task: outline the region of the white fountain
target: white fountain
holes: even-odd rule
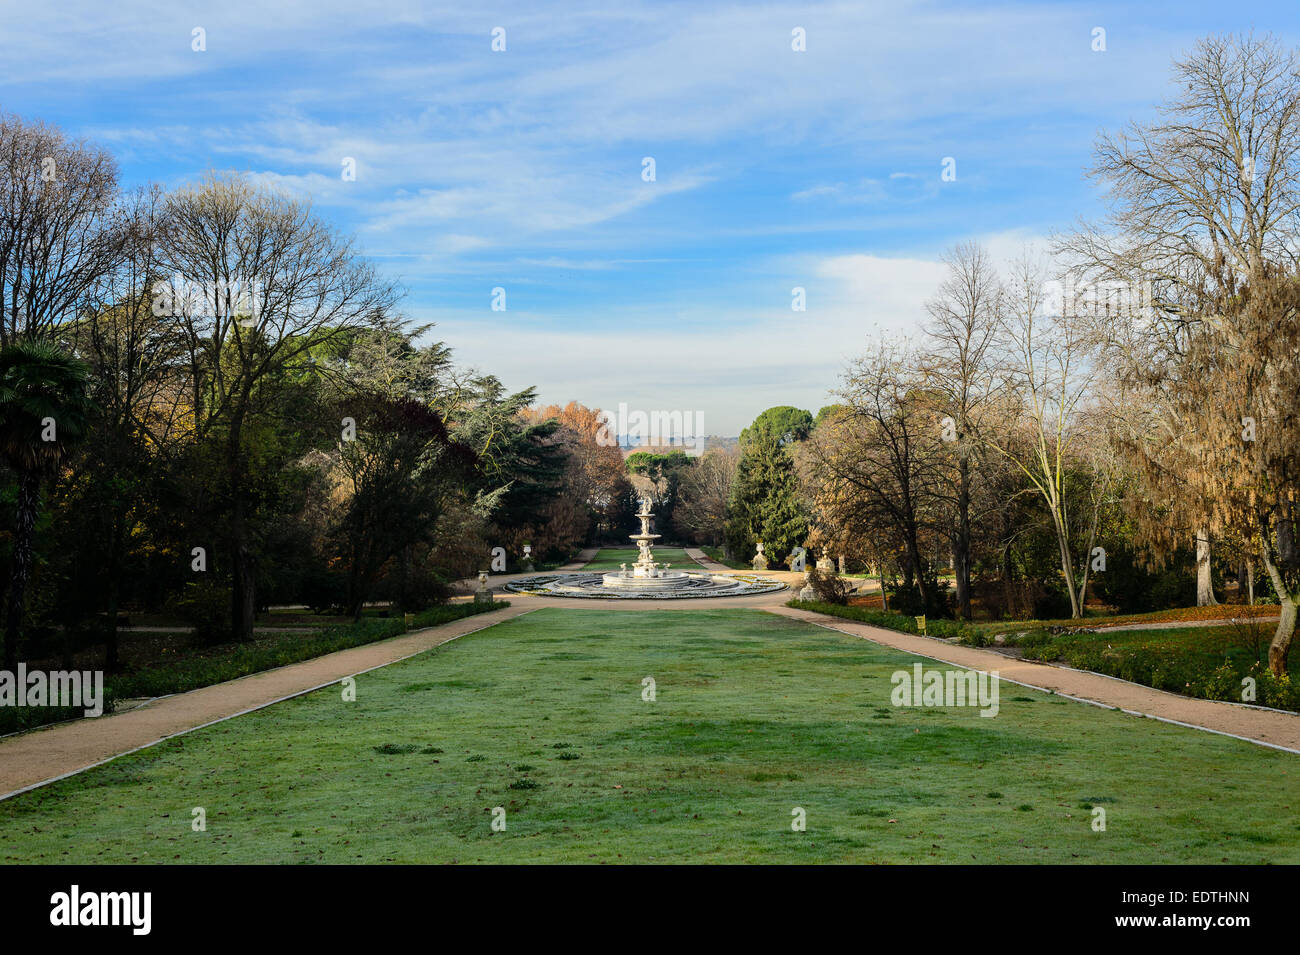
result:
[[[598,599],[670,599],[744,596],[774,592],[785,589],[783,582],[749,573],[674,572],[668,563],[660,564],[653,557],[653,542],[662,536],[650,530],[652,515],[649,501],[643,499],[637,516],[641,522],[640,533],[628,536],[637,543],[639,555],[632,567],[622,564],[618,573],[549,573],[517,578],[504,584],[506,591],[545,597],[564,597]]]
[[[649,499],[641,499],[641,510],[635,515],[641,522],[640,533],[628,536],[638,545],[639,557],[630,569],[626,564],[620,565],[620,572],[603,575],[603,586],[641,591],[667,590],[674,589],[689,579],[690,575],[680,571],[670,571],[670,564],[661,565],[652,557],[653,542],[662,536],[650,530],[650,522],[653,518]]]

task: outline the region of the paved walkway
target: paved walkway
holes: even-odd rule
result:
[[[686,555],[708,570],[715,571],[729,571],[731,568],[707,556],[702,549],[687,547],[684,548]]]
[[[1280,621],[1280,616],[1258,616],[1256,617],[1205,619],[1185,621],[1165,621],[1152,623],[1116,624],[1099,625],[1082,629],[1092,629],[1099,633],[1110,631],[1131,631],[1177,629],[1205,627],[1221,627],[1247,623],[1276,624]]]
[[[588,563],[596,557],[599,547],[586,548],[581,550],[574,560],[558,568],[559,571],[576,571],[581,569]]]

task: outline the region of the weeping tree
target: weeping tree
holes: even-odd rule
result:
[[[71,447],[83,438],[90,409],[87,367],[46,341],[19,341],[0,349],[0,455],[16,475],[18,484],[12,565],[6,607],[4,656],[6,667],[12,671],[17,663],[26,593],[33,569],[33,546],[42,484],[58,473]]]
[[[1233,327],[1246,313],[1233,310],[1237,289],[1259,283],[1300,262],[1300,54],[1270,36],[1215,36],[1205,38],[1173,65],[1170,96],[1158,107],[1155,118],[1099,137],[1092,175],[1110,197],[1109,216],[1060,241],[1083,288],[1079,311],[1091,314],[1108,347],[1107,361],[1137,403],[1147,409],[1152,435],[1136,434],[1130,444],[1154,506],[1137,511],[1137,517],[1159,513],[1159,520],[1139,520],[1138,531],[1159,554],[1195,542],[1198,604],[1212,603],[1210,552],[1221,508],[1198,476],[1201,432],[1211,429],[1224,394],[1203,393],[1204,403],[1190,406],[1184,399],[1203,384],[1180,377],[1200,371],[1190,353],[1235,337]],[[1280,328],[1266,345],[1274,350],[1285,343],[1286,332]]]
[[[1300,601],[1300,388],[1300,275],[1280,271],[1275,275],[1263,274],[1254,283],[1231,291],[1218,310],[1223,319],[1194,339],[1181,357],[1170,399],[1181,420],[1192,422],[1180,438],[1183,459],[1195,463],[1185,474],[1191,489],[1213,504],[1213,519],[1248,542],[1260,558],[1280,601],[1280,620],[1269,647],[1269,668],[1279,677],[1286,672]]]

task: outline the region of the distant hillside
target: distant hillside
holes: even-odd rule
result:
[[[685,440],[675,439],[668,442],[659,441],[653,444],[642,444],[625,436],[620,436],[620,446],[625,457],[633,452],[660,452],[680,449],[684,447],[693,448],[699,447],[703,451],[715,448],[734,449],[738,447],[739,441],[738,436],[726,436],[710,435],[699,439],[689,438]]]

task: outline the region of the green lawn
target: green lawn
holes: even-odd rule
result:
[[[752,570],[752,561],[748,562],[727,558],[722,547],[705,546],[701,548],[706,555],[713,560],[726,566],[732,569],[747,570]]]
[[[638,550],[634,547],[627,548],[601,548],[593,561],[584,566],[583,570],[617,570],[622,563],[633,564],[638,558]],[[671,563],[675,569],[692,570],[701,570],[700,565],[691,559],[682,548],[655,546],[653,550],[654,559],[662,564],[666,562]]]
[[[984,719],[976,709],[901,709],[890,706],[890,674],[917,658],[757,610],[627,611],[542,609],[358,678],[356,703],[329,688],[188,735],[0,804],[0,861],[9,862],[878,862],[1232,863],[1300,862],[1300,820],[1286,807],[1300,769],[1300,757],[1003,684],[1000,715]],[[1107,832],[1091,831],[1092,806],[1107,809]],[[206,808],[208,831],[191,832],[191,809]],[[491,832],[491,810],[505,807],[507,831]],[[795,806],[807,811],[807,832],[790,830]],[[657,681],[657,701],[642,701],[642,677]]]

